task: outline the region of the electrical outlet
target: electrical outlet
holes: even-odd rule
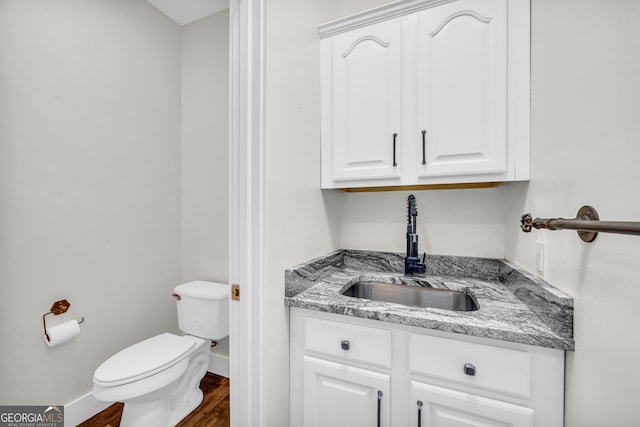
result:
[[[547,276],[547,242],[537,241],[536,244],[536,275],[540,277],[545,280]]]

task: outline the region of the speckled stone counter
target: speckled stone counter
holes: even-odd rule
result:
[[[365,280],[375,280],[390,283],[403,283],[404,255],[395,253],[345,250],[339,250],[287,270],[285,274],[285,304],[290,306],[425,328],[563,350],[573,350],[573,298],[540,279],[504,260],[464,257],[427,255],[426,261],[427,275],[418,277],[425,280],[433,287],[466,292],[474,297],[480,309],[473,311],[454,311],[432,308],[415,307],[345,296],[341,293],[355,282]]]

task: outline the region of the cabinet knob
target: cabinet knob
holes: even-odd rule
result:
[[[347,340],[342,340],[341,343],[341,349],[344,350],[349,350],[350,348],[350,342]]]
[[[467,375],[471,376],[475,376],[476,372],[476,368],[473,364],[467,363],[464,366],[464,373]]]

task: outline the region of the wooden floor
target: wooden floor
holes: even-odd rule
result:
[[[201,382],[200,387],[204,394],[204,399],[200,406],[179,423],[176,427],[229,427],[230,423],[229,379],[208,372]],[[93,417],[78,425],[78,427],[119,427],[123,404],[121,403],[115,403]]]

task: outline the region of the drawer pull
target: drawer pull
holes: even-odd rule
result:
[[[473,364],[467,363],[464,366],[464,373],[469,376],[475,376],[476,372],[476,368]]]
[[[420,427],[421,427],[421,418],[422,414],[421,413],[423,404],[424,403],[420,400],[417,401],[418,411],[418,419],[417,426]]]
[[[350,342],[347,340],[342,340],[341,343],[341,349],[344,350],[349,350],[350,348]]]

